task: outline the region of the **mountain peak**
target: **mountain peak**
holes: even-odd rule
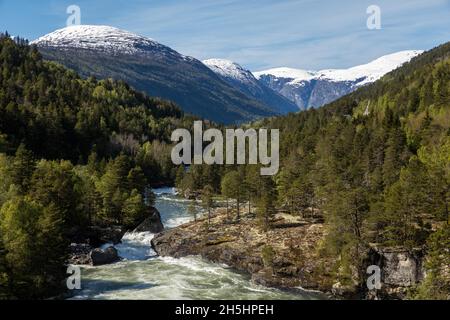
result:
[[[308,71],[299,69],[283,67],[266,70],[253,73],[257,79],[261,79],[264,76],[272,76],[276,78],[290,79],[294,83],[313,80],[327,80],[336,82],[341,81],[355,81],[362,80],[356,84],[359,86],[376,81],[377,80],[387,73],[397,68],[423,52],[422,50],[407,50],[386,55],[381,57],[366,64],[361,65],[346,69],[328,69],[317,71]]]
[[[353,91],[362,86],[369,84],[378,80],[388,73],[408,62],[413,58],[424,52],[420,50],[408,50],[386,55],[372,61],[366,64],[360,65],[346,69],[329,69],[318,71],[307,71],[299,69],[287,68],[279,68],[271,69],[254,73],[255,77],[264,84],[297,104],[300,109],[306,109],[312,107],[319,107]]]
[[[278,78],[293,79],[299,79],[308,80],[313,79],[317,72],[313,71],[307,71],[305,70],[286,67],[278,67],[280,68],[275,68],[267,70],[256,72],[253,73],[256,78],[259,79],[263,76],[266,75],[271,75]]]
[[[366,64],[353,67],[348,69],[324,70],[317,72],[318,78],[333,81],[355,81],[357,86],[361,86],[376,81],[386,74],[396,69],[409,61],[413,58],[424,52],[420,50],[408,50],[406,51],[402,51],[391,54],[385,55]]]
[[[210,59],[202,61],[204,64],[226,82],[243,93],[255,99],[265,105],[269,106],[277,112],[282,114],[290,112],[297,111],[295,104],[261,83],[258,81],[252,73],[241,66],[237,63],[224,59]]]
[[[204,64],[214,72],[224,77],[232,78],[235,80],[246,83],[256,81],[253,75],[250,71],[245,69],[240,65],[236,63],[229,60],[223,59],[214,58],[212,59],[208,59],[203,61]]]
[[[139,52],[144,52],[150,50],[159,50],[168,51],[175,53],[173,50],[159,43],[152,39],[134,34],[114,27],[101,25],[77,25],[63,28],[50,33],[35,40],[31,43],[43,47],[66,48],[72,48],[87,49],[120,53],[126,53],[131,54]]]

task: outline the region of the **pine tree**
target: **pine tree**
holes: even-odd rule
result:
[[[37,163],[36,169],[32,176],[29,194],[33,200],[37,201],[44,206],[48,206],[52,205],[56,206],[63,215],[63,219],[67,226],[81,226],[85,224],[87,219],[86,214],[80,209],[81,197],[80,191],[77,187],[82,183],[75,174],[73,166],[69,161],[48,161],[42,160]]]
[[[263,228],[266,232],[270,227],[270,223],[271,217],[275,212],[276,194],[275,185],[271,177],[264,177],[259,181],[261,181],[260,186],[260,195],[257,201],[257,213],[263,226]]]
[[[446,300],[449,298],[450,286],[450,280],[448,276],[448,267],[450,264],[450,226],[447,224],[431,235],[427,241],[427,254],[425,258],[425,262],[426,276],[424,280],[412,293],[412,298],[423,300]]]
[[[146,208],[143,201],[142,196],[138,191],[139,190],[133,189],[129,197],[125,200],[122,208],[123,224],[128,227],[135,227],[137,223],[144,220],[145,216]]]
[[[109,219],[119,223],[123,220],[122,212],[122,208],[130,190],[129,191],[127,180],[130,168],[129,160],[125,155],[121,155],[114,160],[108,163],[105,174],[101,178],[97,184],[97,187],[103,199],[103,206],[104,210],[103,214],[106,219]]]
[[[243,192],[243,188],[241,176],[237,171],[233,170],[225,174],[222,180],[222,192],[225,197],[235,199],[237,207],[237,220],[241,219],[240,218],[240,204],[242,197]]]
[[[30,183],[31,177],[35,168],[35,162],[33,154],[31,151],[27,150],[24,144],[21,144],[18,148],[16,152],[15,157],[13,161],[11,171],[11,175],[13,182],[19,189],[23,194],[28,190]]]
[[[195,222],[196,220],[197,222],[197,204],[195,200],[191,202],[190,203],[188,207],[188,213],[193,216]]]
[[[393,184],[398,179],[400,168],[404,165],[408,155],[404,149],[405,142],[403,138],[403,134],[401,130],[397,129],[393,129],[389,137],[386,144],[383,166],[382,168],[384,185],[389,186]]]
[[[4,204],[0,211],[0,232],[4,248],[7,252],[5,258],[9,292],[9,296],[23,299],[49,296],[60,291],[64,273],[63,265],[66,259],[68,244],[63,238],[61,213],[53,206],[45,208],[35,202],[25,198],[20,197],[11,200]]]
[[[260,170],[259,166],[255,165],[249,165],[246,167],[244,185],[245,185],[246,195],[248,202],[248,213],[251,214],[251,209],[252,201],[256,202],[257,197],[258,199],[260,180]]]
[[[446,221],[450,224],[449,210],[450,196],[450,137],[446,136],[437,145],[430,148],[422,147],[418,152],[418,156],[420,160],[425,166],[427,168],[429,184],[432,187],[428,190],[431,194],[429,202],[431,206],[428,211],[434,213],[437,219]]]
[[[401,170],[400,176],[399,180],[388,189],[385,201],[385,230],[387,243],[400,245],[411,246],[423,243],[427,235],[425,229],[421,228],[423,219],[423,214],[427,212],[430,207],[429,198],[430,191],[426,169],[422,163],[414,156],[410,161],[408,167]]]
[[[139,167],[133,167],[129,172],[127,177],[128,187],[128,188],[132,190],[134,189],[138,190],[144,194],[146,187],[148,184],[147,180],[141,168]]]
[[[206,185],[203,189],[201,194],[202,206],[207,210],[208,214],[208,225],[210,225],[211,221],[211,208],[212,208],[214,204],[213,195],[214,191],[212,186],[208,185]]]

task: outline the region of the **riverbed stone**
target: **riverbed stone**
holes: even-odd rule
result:
[[[161,216],[159,211],[155,208],[151,208],[149,212],[149,216],[136,227],[133,232],[143,232],[158,233],[163,231],[164,227],[161,220]]]
[[[95,266],[108,264],[116,262],[120,260],[120,258],[118,254],[117,249],[112,246],[111,246],[103,250],[99,248],[94,249],[90,252],[89,256],[91,260],[91,264]]]

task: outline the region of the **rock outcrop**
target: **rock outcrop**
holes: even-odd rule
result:
[[[281,288],[295,288],[300,286],[305,289],[328,291],[331,287],[331,270],[327,270],[332,264],[318,254],[318,247],[323,236],[324,229],[323,224],[306,222],[286,215],[277,215],[273,222],[273,228],[264,232],[253,215],[244,215],[238,223],[228,221],[225,210],[220,209],[211,220],[211,224],[208,229],[206,219],[186,224],[177,228],[168,230],[156,235],[152,241],[152,246],[157,253],[162,256],[182,257],[190,255],[200,255],[210,261],[228,265],[252,275],[253,281],[259,284]],[[269,247],[275,252],[273,260],[265,261],[263,251]]]
[[[425,277],[424,260],[424,253],[422,249],[418,248],[412,250],[401,247],[379,247],[373,246],[369,253],[369,264],[379,266],[381,271],[381,289],[374,292],[368,292],[368,298],[374,299],[381,298],[396,298],[401,299],[405,297],[408,289],[422,281]]]
[[[118,244],[121,240],[126,231],[126,229],[122,226],[100,227],[94,226],[89,228],[91,235],[91,245],[98,246],[105,243],[109,243]]]
[[[106,243],[118,244],[121,240],[126,231],[127,231],[125,227],[118,225],[111,226],[91,226],[84,228],[75,228],[69,231],[69,237],[73,243],[83,244],[87,244],[93,247],[98,247]]]
[[[320,245],[325,234],[324,222],[319,219],[315,221],[302,219],[283,214],[277,214],[273,220],[271,229],[264,232],[254,215],[243,214],[239,223],[228,220],[224,209],[219,209],[212,218],[208,228],[207,219],[199,220],[156,234],[152,241],[153,248],[160,256],[182,257],[190,255],[199,255],[210,261],[228,265],[236,269],[250,274],[253,282],[264,286],[291,289],[300,287],[310,290],[318,290],[332,297],[351,299],[405,299],[408,289],[422,281],[425,275],[423,264],[423,251],[419,249],[413,250],[392,247],[386,248],[371,246],[367,256],[366,266],[375,265],[380,267],[382,288],[375,291],[369,291],[366,286],[366,278],[357,281],[358,270],[354,266],[355,284],[343,284],[336,281],[336,260],[320,254]],[[267,258],[267,252],[272,252],[271,256]]]
[[[149,216],[135,228],[133,232],[145,232],[158,233],[163,231],[164,227],[161,220],[161,216],[159,212],[156,208],[152,208],[152,209]]]

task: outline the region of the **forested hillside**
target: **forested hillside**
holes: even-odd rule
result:
[[[72,238],[83,234],[83,230],[92,225],[102,226],[119,225],[132,227],[148,215],[153,203],[153,196],[148,186],[152,184],[172,184],[174,174],[170,156],[170,133],[175,128],[186,126],[192,122],[171,102],[150,98],[129,88],[125,83],[108,80],[98,81],[92,78],[83,80],[74,72],[54,63],[44,61],[35,47],[31,47],[21,40],[13,41],[6,35],[0,37],[0,298],[41,298],[61,293],[64,288],[65,268],[69,245]]]
[[[427,253],[426,266],[428,274],[425,282],[409,294],[417,298],[446,298],[450,290],[448,267],[450,263],[450,236],[449,213],[450,189],[450,42],[421,55],[402,67],[388,74],[379,81],[322,108],[281,117],[264,120],[254,125],[280,129],[280,172],[273,180],[259,177],[252,166],[214,170],[207,166],[195,166],[186,174],[179,170],[177,184],[185,190],[195,190],[209,184],[217,192],[241,202],[249,200],[256,205],[258,214],[266,226],[275,210],[285,210],[293,215],[302,215],[306,218],[324,218],[328,233],[322,245],[322,254],[336,257],[335,279],[345,285],[363,285],[365,271],[362,267],[369,248],[375,246],[423,247]]]

